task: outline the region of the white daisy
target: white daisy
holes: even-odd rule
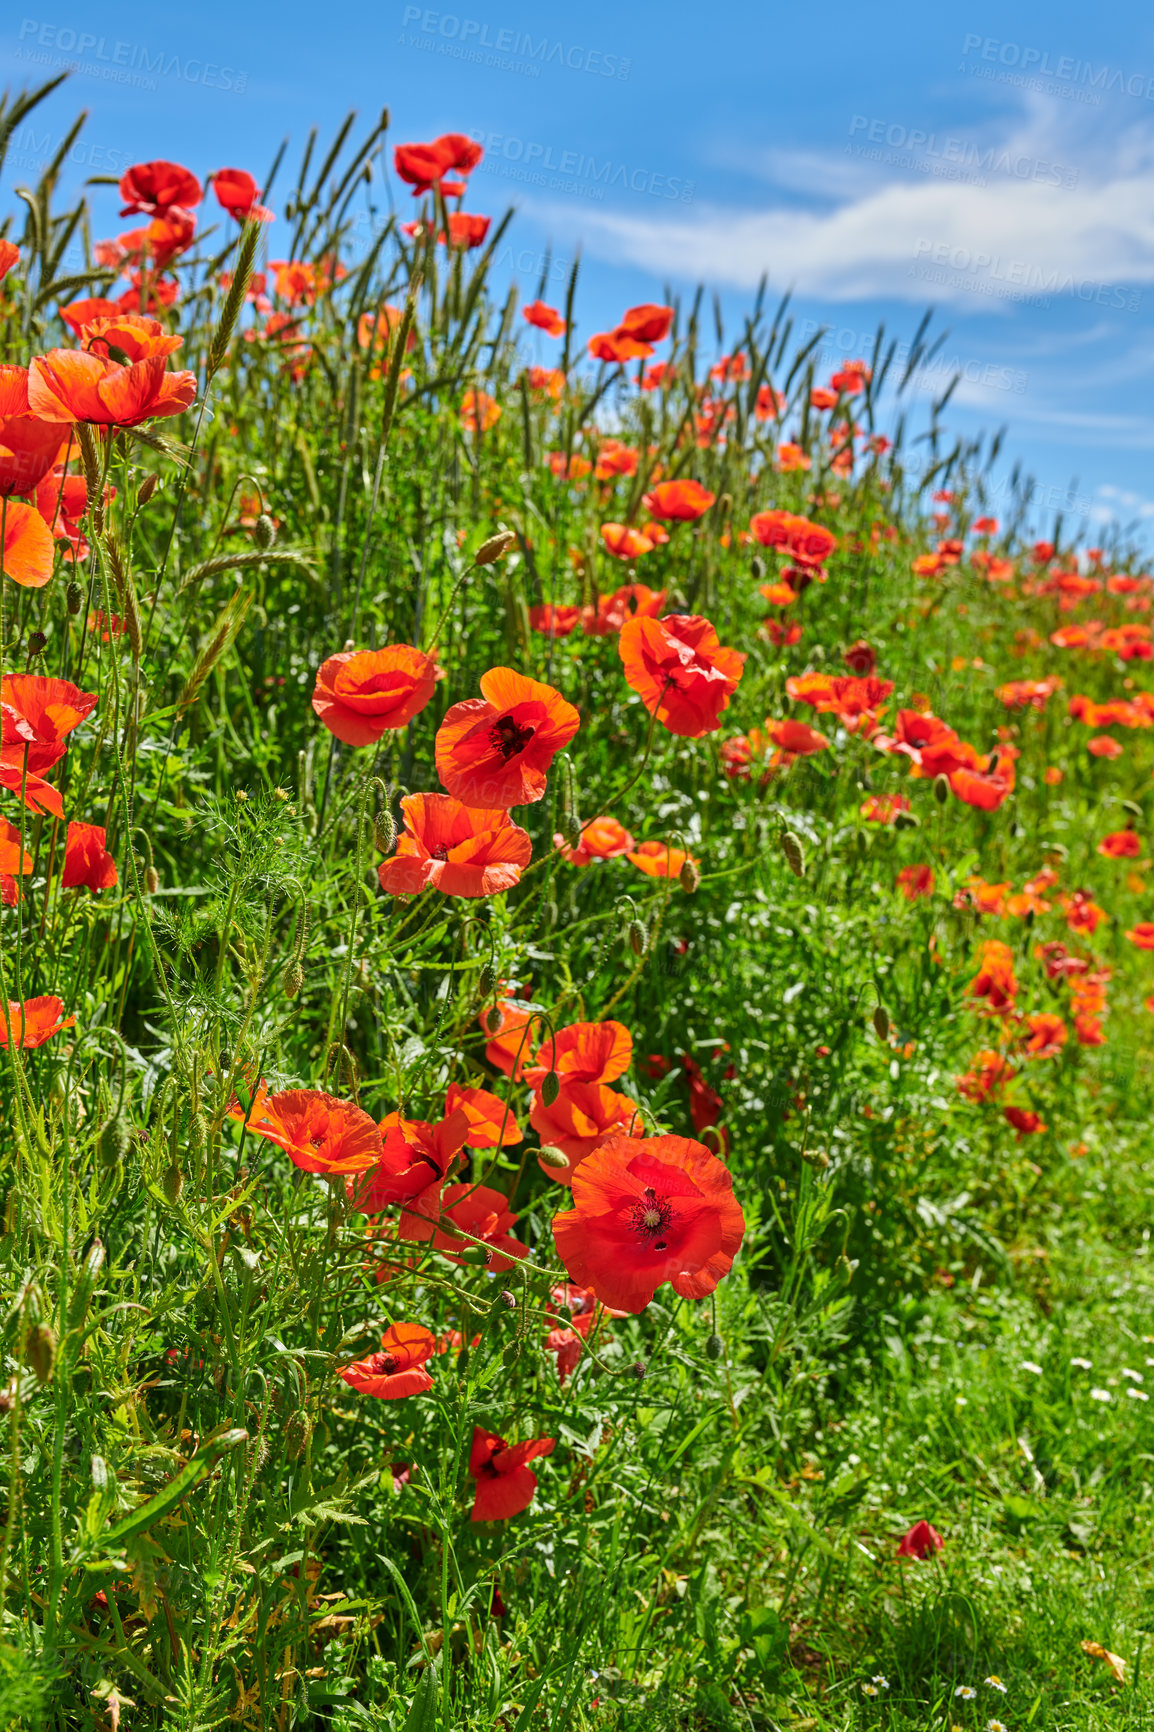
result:
[[[1144,1378],[1143,1374],[1130,1368],[1122,1367],[1122,1376],[1137,1384],[1144,1383]]]
[[[1039,1376],[1043,1375],[1043,1367],[1032,1361],[1027,1360],[1021,1362],[1020,1368],[1033,1374]]]
[[[1082,1369],[1088,1370],[1092,1369],[1092,1362],[1085,1358],[1076,1356],[1071,1358],[1070,1363],[1073,1366]]]
[[[1142,1401],[1149,1401],[1149,1396],[1145,1391],[1131,1387],[1126,1388],[1126,1395],[1130,1398]]]
[[[1007,1687],[1003,1681],[996,1675],[988,1675],[984,1681],[987,1686],[992,1687],[1003,1693],[1007,1693]]]
[[[954,1694],[956,1698],[960,1698],[964,1700],[972,1700],[976,1698],[977,1692],[974,1688],[968,1685],[960,1685],[956,1687]]]
[[[1110,1391],[1100,1388],[1092,1388],[1089,1393],[1092,1400],[1105,1403],[1111,1402],[1112,1398]]]

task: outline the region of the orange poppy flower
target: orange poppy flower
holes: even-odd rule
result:
[[[433,1387],[433,1378],[424,1368],[425,1362],[438,1351],[436,1338],[425,1327],[409,1322],[392,1325],[381,1337],[381,1349],[363,1360],[338,1368],[338,1375],[354,1390],[383,1399],[397,1399],[424,1392]]]
[[[214,193],[221,207],[238,222],[254,221],[264,223],[274,221],[273,213],[259,202],[260,189],[254,177],[246,171],[238,169],[222,169],[211,177]]]
[[[607,553],[623,561],[631,561],[642,557],[653,550],[654,544],[650,537],[641,530],[624,524],[608,522],[601,525],[599,533]]]
[[[1123,754],[1124,747],[1110,735],[1099,735],[1087,740],[1087,751],[1092,755],[1099,758],[1115,759]]]
[[[67,423],[84,422],[106,426],[135,426],[150,418],[181,414],[196,396],[196,375],[190,371],[167,372],[164,355],[151,355],[143,360],[123,365],[102,354],[56,348],[32,359],[29,371],[29,402],[33,412],[46,420]]]
[[[1107,834],[1098,845],[1096,850],[1099,854],[1109,858],[1136,858],[1141,854],[1142,846],[1140,839],[1135,831],[1130,828],[1120,831]]]
[[[621,476],[633,476],[637,471],[639,459],[637,451],[614,438],[606,438],[601,441],[594,470],[594,480],[606,480]]]
[[[0,901],[9,906],[14,906],[20,899],[20,893],[16,878],[30,873],[33,869],[33,856],[27,851],[20,848],[20,830],[4,820],[0,820]]]
[[[671,307],[644,302],[627,310],[616,329],[617,333],[626,334],[640,342],[651,344],[661,342],[668,336],[675,311]]]
[[[641,1128],[635,1101],[602,1083],[564,1080],[553,1104],[546,1106],[539,1092],[534,1093],[530,1109],[530,1122],[544,1144],[551,1145],[567,1157],[568,1165],[562,1168],[541,1165],[547,1177],[563,1185],[569,1186],[578,1166],[611,1136],[630,1135]]]
[[[528,369],[527,376],[530,390],[543,393],[555,402],[560,400],[566,386],[566,373],[560,369],[552,369],[533,366]]]
[[[393,1203],[428,1214],[437,1212],[441,1186],[456,1163],[469,1133],[469,1118],[462,1110],[452,1110],[438,1123],[406,1119],[394,1111],[381,1120],[377,1161],[346,1186],[354,1206],[368,1214],[377,1214]]]
[[[358,1107],[318,1090],[294,1089],[270,1095],[263,1081],[259,1086],[246,1119],[242,1105],[233,1102],[228,1109],[230,1117],[246,1122],[247,1130],[279,1146],[296,1166],[307,1172],[331,1175],[365,1172],[380,1158],[381,1138],[374,1120]]]
[[[464,804],[490,808],[536,803],[546,794],[546,773],[556,754],[567,746],[580,726],[580,713],[552,687],[502,666],[485,672],[480,681],[482,699],[464,700],[448,709],[435,738],[436,769],[446,790]]]
[[[627,620],[634,617],[658,617],[665,604],[668,592],[664,589],[655,590],[643,584],[634,583],[622,586],[610,594],[598,596],[596,607],[581,609],[582,630],[586,635],[609,636],[618,633]]]
[[[554,1218],[553,1233],[559,1255],[572,1281],[593,1291],[602,1302],[633,1314],[645,1309],[658,1287],[668,1280],[680,1296],[697,1300],[711,1293],[730,1270],[744,1233],[744,1221],[727,1168],[699,1143],[683,1137],[665,1136],[643,1139],[613,1138],[583,1161],[573,1177],[573,1209]]]
[[[716,495],[694,479],[683,480],[661,482],[643,496],[643,504],[653,517],[671,521],[697,521],[715,504]]]
[[[627,857],[634,866],[650,877],[673,878],[678,877],[687,860],[699,864],[694,857],[683,850],[660,841],[645,841],[636,849],[628,853]]]
[[[0,366],[0,495],[31,494],[57,462],[62,452],[63,437],[59,423],[42,420],[30,411],[28,393],[28,370],[21,366]]]
[[[742,676],[745,654],[722,646],[711,623],[702,616],[672,614],[660,620],[636,617],[623,624],[618,643],[627,683],[640,694],[647,710],[673,734],[697,739],[721,726],[719,720]]]
[[[475,1425],[470,1453],[469,1472],[476,1482],[476,1491],[470,1519],[475,1522],[506,1520],[523,1511],[532,1500],[537,1486],[536,1476],[527,1465],[529,1461],[552,1454],[556,1439],[546,1437],[530,1440],[510,1446],[496,1434]]]
[[[488,1021],[492,1007],[483,1011],[477,1020],[488,1037],[485,1051],[486,1061],[514,1080],[521,1080],[525,1064],[529,1063],[539,1030],[539,1018],[526,1011],[509,999],[497,1004],[499,1020],[496,1028],[490,1029]]]
[[[1016,1073],[1004,1055],[988,1049],[978,1052],[970,1071],[956,1078],[957,1091],[975,1104],[982,1104],[1001,1091]]]
[[[22,1004],[18,1001],[8,1001],[7,1008],[0,1000],[0,1047],[7,1048],[13,1036],[18,1046],[24,1049],[38,1048],[62,1030],[74,1026],[75,1016],[62,1019],[63,1002],[51,994],[25,1000]]]
[[[175,206],[186,207],[199,204],[203,196],[202,188],[195,175],[181,165],[161,159],[135,164],[129,168],[119,182],[119,190],[124,203],[121,216],[142,212],[155,216]]]
[[[631,1033],[619,1022],[609,1020],[601,1022],[572,1024],[558,1031],[555,1040],[551,1037],[545,1039],[532,1066],[525,1066],[524,1077],[532,1088],[539,1088],[549,1071],[555,1071],[562,1083],[606,1083],[616,1080],[628,1069],[632,1059],[633,1043]]]
[[[808,470],[812,467],[812,459],[796,442],[781,442],[777,447],[775,465],[780,473],[789,473]]]
[[[489,431],[501,417],[502,411],[496,400],[483,391],[469,389],[463,395],[460,414],[462,426],[468,432],[476,433],[479,429],[484,432]]]
[[[19,247],[6,239],[0,239],[0,281],[4,278],[19,259],[20,251]]]
[[[1129,941],[1142,950],[1154,950],[1154,923],[1148,922],[1139,922],[1131,929],[1127,931],[1125,935]]]
[[[620,364],[632,359],[646,358],[653,352],[650,344],[622,331],[595,333],[588,341],[587,348],[591,357],[604,362]]]
[[[93,297],[80,300],[58,308],[59,316],[78,338],[83,338],[89,325],[99,319],[116,317],[124,311],[118,301],[100,297]]]
[[[629,853],[636,848],[636,842],[630,833],[613,817],[603,816],[590,821],[582,827],[580,842],[576,848],[569,847],[560,835],[554,834],[554,843],[568,863],[581,868],[587,867],[597,860],[613,859]]]
[[[932,894],[934,887],[934,873],[932,867],[923,864],[903,867],[897,875],[897,886],[908,901],[912,902]]]
[[[477,1087],[467,1087],[454,1083],[447,1089],[445,1109],[447,1116],[460,1110],[468,1120],[468,1132],[464,1139],[465,1145],[473,1149],[487,1149],[515,1145],[523,1140],[523,1134],[515,1118],[504,1102],[488,1090]]]
[[[1005,773],[987,774],[962,766],[949,773],[950,788],[955,796],[964,803],[984,811],[993,811],[999,808],[1013,787],[1012,765],[1007,764]]]
[[[1009,945],[997,940],[988,940],[983,943],[978,973],[970,984],[968,991],[971,997],[986,1000],[984,1015],[999,1015],[1013,1009],[1018,987],[1013,965],[1013,953]]]
[[[402,1239],[414,1243],[429,1242],[451,1262],[461,1264],[472,1240],[482,1240],[488,1249],[485,1267],[495,1273],[505,1272],[528,1253],[527,1248],[508,1232],[519,1217],[509,1211],[506,1196],[489,1187],[459,1182],[446,1186],[441,1195],[439,1216],[406,1210],[402,1215],[399,1231]],[[462,1233],[469,1235],[469,1239],[462,1239]]]
[[[522,309],[524,319],[531,325],[546,332],[549,336],[558,337],[564,333],[566,326],[565,320],[559,312],[537,298]]]
[[[3,508],[3,542],[0,564],[3,574],[22,587],[41,588],[50,580],[53,568],[54,546],[52,534],[36,507],[10,498]]]
[[[539,604],[530,608],[528,614],[531,630],[556,638],[568,637],[581,619],[581,608],[576,605]]]
[[[837,538],[831,531],[797,514],[778,508],[758,514],[751,519],[750,529],[756,540],[762,545],[782,550],[801,566],[820,567],[824,561],[837,547]]]
[[[576,452],[567,460],[563,452],[552,452],[546,456],[546,465],[557,478],[564,480],[579,481],[591,473],[593,466],[589,459]]]
[[[342,651],[328,658],[318,670],[312,700],[313,711],[336,738],[355,748],[376,743],[386,731],[403,727],[426,706],[434,692],[437,675],[435,658],[409,645],[401,644],[370,651]]]
[[[512,823],[507,808],[468,807],[448,795],[432,793],[407,796],[401,803],[405,826],[398,839],[394,856],[378,865],[378,876],[383,891],[390,895],[415,895],[428,886],[454,897],[475,898],[499,893],[514,887],[531,857],[531,841],[526,832]]]
[[[1026,1020],[1029,1032],[1026,1044],[1026,1055],[1032,1059],[1056,1056],[1067,1042],[1068,1031],[1062,1018],[1052,1013],[1044,1012],[1030,1015]]]
[[[94,318],[87,323],[83,339],[83,350],[101,356],[114,355],[117,350],[132,364],[155,356],[165,357],[181,346],[184,338],[166,331],[159,321],[137,314],[119,312],[111,316]]]
[[[777,721],[766,720],[766,732],[773,743],[790,756],[812,755],[829,748],[829,739],[805,723],[791,719]]]
[[[68,681],[29,674],[5,674],[0,682],[0,701],[22,725],[19,734],[20,748],[28,741],[28,766],[39,773],[53,766],[64,754],[63,739],[92,713],[98,701],[97,694],[84,692]],[[3,746],[9,748],[8,720],[6,716]]]
[[[68,824],[64,866],[61,882],[63,889],[86,888],[92,892],[114,887],[119,880],[115,860],[105,847],[106,831],[104,827],[74,821]]]

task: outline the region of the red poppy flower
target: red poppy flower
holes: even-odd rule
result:
[[[700,1144],[682,1137],[664,1136],[646,1139],[612,1138],[580,1164],[573,1178],[573,1209],[554,1218],[553,1231],[558,1252],[571,1278],[606,1303],[634,1314],[643,1310],[666,1279],[682,1297],[698,1299],[710,1293],[730,1270],[744,1233],[744,1221],[727,1168]]]
[[[901,1539],[897,1548],[897,1556],[902,1557],[910,1557],[922,1561],[943,1549],[944,1539],[927,1521],[921,1520],[913,1525]]]
[[[1048,1128],[1036,1112],[1014,1106],[1007,1106],[1002,1109],[1003,1118],[1017,1131],[1019,1142],[1024,1135],[1044,1133]]]
[[[629,832],[613,817],[602,816],[588,822],[582,827],[580,841],[576,849],[569,846],[560,835],[554,835],[554,845],[559,848],[567,862],[580,868],[589,867],[594,861],[616,858],[629,853],[636,848],[636,842]]]
[[[33,857],[27,850],[21,850],[19,829],[4,820],[0,820],[0,902],[13,907],[20,899],[20,891],[16,881],[17,877],[29,874],[33,869]]]
[[[376,743],[386,731],[404,726],[427,705],[434,692],[437,675],[435,658],[409,645],[399,643],[378,650],[342,651],[328,658],[318,670],[312,701],[315,713],[334,736],[349,746],[360,747]]]
[[[547,1177],[563,1185],[569,1186],[579,1165],[611,1137],[629,1136],[641,1123],[634,1100],[599,1082],[563,1081],[557,1098],[547,1107],[538,1091],[534,1093],[530,1110],[530,1122],[544,1144],[551,1145],[567,1157],[567,1167],[541,1166]]]
[[[608,1020],[573,1024],[561,1029],[554,1038],[548,1036],[540,1046],[533,1064],[524,1068],[525,1079],[531,1087],[538,1088],[552,1069],[563,1082],[606,1083],[616,1080],[628,1069],[632,1059],[633,1043],[629,1030],[619,1022]]]
[[[364,1172],[378,1161],[381,1150],[380,1132],[372,1118],[358,1107],[321,1091],[297,1089],[269,1095],[263,1081],[259,1086],[248,1116],[238,1102],[229,1106],[229,1115],[246,1122],[248,1130],[283,1148],[293,1163],[304,1171],[328,1175]]]
[[[58,423],[43,420],[32,413],[29,406],[27,369],[19,366],[0,366],[0,495],[31,494],[57,462],[61,454],[64,436]]]
[[[273,213],[259,202],[259,187],[253,176],[245,171],[237,169],[222,169],[212,177],[213,188],[218,201],[224,210],[239,222],[254,221],[265,223],[274,220]]]
[[[829,748],[829,739],[805,723],[791,719],[778,720],[766,720],[766,732],[773,743],[791,757],[812,755]]]
[[[507,1198],[490,1187],[459,1182],[446,1186],[440,1196],[440,1214],[404,1210],[399,1230],[401,1238],[416,1243],[431,1241],[434,1247],[451,1262],[460,1264],[472,1241],[481,1239],[488,1249],[486,1268],[495,1273],[505,1272],[528,1253],[527,1248],[507,1231],[519,1218],[509,1210]]]
[[[1014,1076],[1015,1072],[1003,1054],[987,1049],[978,1052],[970,1071],[956,1078],[956,1085],[959,1093],[976,1104],[981,1104],[999,1092]]]
[[[869,795],[860,808],[861,815],[866,821],[887,824],[893,824],[899,811],[910,811],[910,803],[907,797],[899,794],[891,795]]]
[[[1064,895],[1061,899],[1062,906],[1070,931],[1092,935],[1102,920],[1108,918],[1105,910],[1098,905],[1082,891],[1077,891],[1070,895]]]
[[[86,328],[83,341],[84,350],[97,355],[115,355],[117,350],[129,362],[138,362],[154,356],[168,356],[182,345],[183,339],[178,335],[170,333],[155,319],[134,313],[118,312],[110,316],[91,319]]]
[[[197,381],[194,372],[167,372],[164,355],[150,355],[145,360],[123,365],[104,355],[56,348],[32,359],[29,371],[29,402],[33,412],[46,420],[67,424],[79,422],[110,426],[135,426],[150,418],[171,416],[184,412],[195,398]]]
[[[368,1214],[377,1214],[393,1203],[426,1213],[436,1213],[441,1186],[458,1159],[469,1132],[469,1119],[463,1111],[452,1110],[438,1123],[410,1120],[393,1111],[381,1121],[377,1162],[348,1183],[348,1193],[356,1208]]]
[[[469,806],[447,795],[432,793],[407,796],[401,803],[405,826],[398,839],[394,855],[377,867],[381,887],[389,895],[415,895],[429,885],[450,896],[474,898],[500,893],[514,887],[531,857],[531,841],[526,832],[512,823],[507,809]]]
[[[617,640],[627,683],[640,694],[647,710],[675,735],[697,738],[720,727],[719,720],[742,676],[745,654],[722,646],[711,623],[702,616],[673,614],[658,620],[640,617],[626,621]]]
[[[464,429],[475,434],[479,429],[483,432],[490,430],[500,418],[502,411],[500,405],[487,393],[469,388],[464,394],[461,403],[461,422]]]
[[[655,590],[644,584],[634,583],[623,585],[609,595],[599,595],[595,607],[588,607],[581,610],[582,629],[586,635],[611,636],[619,632],[628,619],[636,617],[655,618],[659,616],[667,598],[667,589]],[[602,530],[619,528],[622,526],[604,525]]]
[[[625,334],[641,342],[651,344],[663,341],[667,336],[672,324],[674,310],[668,306],[646,303],[628,309],[616,329],[618,333]]]
[[[613,331],[594,334],[588,341],[587,348],[592,358],[609,363],[620,364],[632,359],[648,357],[652,352],[652,346],[626,332]]]
[[[5,239],[0,239],[0,281],[4,278],[20,258],[20,247]]]
[[[483,244],[491,225],[491,218],[483,215],[458,211],[450,214],[448,221],[448,244],[452,247],[472,250]],[[443,242],[445,238],[443,234],[437,238]]]
[[[645,841],[638,848],[627,855],[630,862],[649,877],[678,878],[687,860],[691,860],[698,865],[697,859],[681,849],[659,841]]]
[[[552,1454],[556,1439],[544,1437],[509,1446],[501,1437],[478,1426],[474,1427],[468,1471],[477,1483],[471,1519],[476,1522],[509,1519],[527,1508],[535,1493],[538,1479],[527,1465],[531,1460]]]
[[[468,1120],[468,1132],[464,1139],[465,1144],[472,1149],[489,1149],[517,1144],[523,1140],[523,1134],[515,1118],[504,1102],[488,1090],[452,1083],[447,1090],[445,1109],[447,1116],[459,1110]]]
[[[615,558],[625,561],[634,561],[652,551],[655,544],[643,530],[616,522],[607,522],[600,526],[600,534],[606,552]]]
[[[382,1336],[381,1349],[364,1360],[338,1368],[338,1374],[352,1389],[383,1399],[397,1399],[427,1391],[433,1384],[432,1376],[424,1369],[424,1363],[438,1351],[436,1338],[423,1326],[408,1321],[391,1326]]]
[[[631,476],[636,473],[639,461],[638,451],[614,438],[605,438],[600,444],[594,471],[594,480],[609,480],[619,476]]]
[[[563,334],[566,327],[565,320],[559,312],[537,298],[522,309],[524,319],[531,325],[546,332],[550,336],[557,337]]]
[[[897,886],[908,901],[912,902],[918,899],[932,894],[934,886],[934,873],[932,867],[925,865],[913,865],[902,868],[897,875]]]
[[[10,743],[18,744],[23,760],[23,745],[28,742],[28,768],[40,773],[52,767],[65,754],[64,738],[93,712],[98,701],[97,693],[82,692],[70,682],[49,677],[25,674],[9,674],[0,679],[0,701],[11,714],[4,719],[3,744],[6,756]],[[9,726],[17,722],[21,725],[10,741]]]
[[[63,889],[86,888],[93,892],[113,887],[118,883],[118,875],[115,860],[105,847],[106,832],[104,827],[74,821],[68,824],[64,867],[61,881]]]
[[[1013,965],[1013,953],[1009,945],[997,940],[988,940],[983,943],[978,973],[967,990],[972,997],[987,999],[986,1014],[998,1015],[1013,1009],[1018,987]]]
[[[780,508],[776,508],[756,515],[750,520],[750,529],[754,537],[761,545],[779,549],[803,566],[819,567],[837,545],[837,539],[832,532],[799,515]]]
[[[531,630],[556,638],[568,637],[576,627],[581,617],[581,607],[574,605],[539,604],[530,608],[528,614]]]
[[[673,521],[697,521],[714,505],[716,495],[694,479],[683,480],[661,482],[643,496],[643,504],[653,517]]]
[[[1111,736],[1105,735],[1100,735],[1087,740],[1087,749],[1090,754],[1100,758],[1114,759],[1122,755],[1124,750],[1123,746]]]
[[[140,211],[155,215],[174,206],[188,207],[199,203],[203,196],[201,185],[195,176],[181,165],[164,160],[154,160],[133,165],[120,180],[119,190],[126,207],[120,213],[123,217]]]
[[[580,713],[553,688],[508,668],[498,667],[481,676],[482,698],[460,702],[448,710],[435,739],[435,760],[439,776],[449,793],[467,805],[490,808],[535,803],[545,795],[547,771],[556,753],[565,747],[580,728]]]
[[[123,311],[118,301],[100,297],[93,297],[80,300],[58,308],[59,316],[78,338],[83,338],[89,325],[98,319],[115,317]]]
[[[1154,950],[1154,923],[1148,922],[1137,922],[1133,928],[1127,931],[1125,935],[1134,945],[1143,950]]]
[[[987,774],[965,767],[960,767],[948,774],[951,791],[962,802],[983,811],[993,811],[999,808],[1013,787],[1011,776],[1001,773]]]
[[[38,1048],[62,1030],[74,1026],[76,1017],[62,1018],[63,1002],[51,994],[20,1001],[8,1001],[7,1008],[0,1000],[0,1047],[7,1048],[13,1036],[18,1046],[24,1049]]]
[[[8,500],[3,509],[3,542],[0,564],[3,574],[22,587],[41,588],[50,580],[53,568],[54,548],[53,538],[39,511],[33,506],[14,500]]]
[[[1052,1013],[1044,1012],[1030,1015],[1026,1019],[1029,1035],[1026,1044],[1026,1054],[1030,1059],[1056,1056],[1067,1042],[1068,1031],[1062,1018]]]

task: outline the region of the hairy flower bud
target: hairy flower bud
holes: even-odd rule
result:
[[[306,1410],[299,1409],[290,1414],[285,1423],[284,1434],[286,1455],[291,1460],[299,1460],[305,1453],[312,1435],[313,1427],[312,1421]]]
[[[895,830],[910,830],[920,826],[920,819],[914,811],[898,811],[894,817],[894,824]]]
[[[52,1378],[55,1363],[56,1345],[55,1332],[49,1324],[41,1322],[30,1325],[25,1338],[24,1359],[41,1385],[47,1384]]]
[[[502,1018],[500,1009],[497,1005],[493,1005],[486,1014],[485,1023],[487,1031],[491,1034],[495,1034],[500,1029]]]
[[[514,532],[506,530],[495,532],[481,544],[474,557],[474,564],[478,566],[487,566],[503,556],[516,544],[517,538]]]
[[[282,990],[290,1000],[295,998],[302,989],[304,982],[304,971],[299,959],[293,958],[286,967],[282,976]]]
[[[679,876],[681,887],[689,894],[695,894],[701,881],[700,870],[696,862],[691,858],[686,858],[682,866]]]
[[[517,1306],[517,1301],[515,1296],[511,1291],[506,1289],[501,1291],[498,1296],[497,1303],[500,1306],[509,1311],[515,1311]]]
[[[392,814],[387,806],[382,806],[377,812],[374,819],[374,839],[377,847],[383,854],[391,854],[396,844],[396,824]]]
[[[880,1041],[887,1042],[890,1030],[890,1020],[885,1007],[879,1004],[874,1010],[872,1019],[874,1028]]]
[[[144,886],[147,893],[154,896],[160,888],[160,876],[155,866],[149,865],[144,874]]]
[[[627,929],[627,940],[634,955],[640,957],[644,955],[647,943],[647,932],[643,923],[638,919],[634,919],[629,922]]]
[[[940,805],[947,803],[951,791],[948,777],[940,772],[934,779],[934,792],[935,798]]]
[[[541,1101],[546,1108],[552,1107],[559,1095],[560,1089],[560,1080],[555,1070],[550,1070],[543,1079],[540,1088]]]
[[[708,1359],[715,1361],[722,1359],[724,1349],[724,1342],[722,1336],[717,1333],[711,1333],[706,1342],[705,1351]]]
[[[781,850],[789,870],[800,879],[805,873],[805,857],[802,843],[793,831],[785,831],[782,835],[780,841]]]
[[[161,479],[160,474],[155,472],[148,475],[142,480],[137,493],[137,501],[139,507],[148,503],[156,491]]]
[[[538,1158],[542,1165],[548,1168],[561,1169],[568,1167],[569,1160],[562,1150],[551,1144],[542,1144],[538,1152]]]
[[[276,537],[276,527],[272,519],[263,511],[258,517],[254,526],[253,535],[258,547],[262,549],[267,549],[271,547]]]
[[[37,629],[31,632],[28,637],[27,650],[29,657],[40,655],[43,651],[47,642],[47,635],[41,630]]]
[[[110,1116],[100,1128],[97,1138],[97,1152],[99,1161],[106,1167],[113,1167],[123,1162],[131,1143],[131,1128],[125,1115],[120,1111]]]
[[[83,600],[83,591],[80,584],[73,579],[67,586],[66,595],[66,603],[68,614],[74,617],[79,613]]]
[[[482,964],[478,978],[478,990],[481,996],[487,998],[495,989],[497,982],[497,971],[491,960],[487,960]]]
[[[184,1187],[184,1177],[177,1160],[174,1158],[162,1176],[161,1185],[164,1196],[171,1206],[176,1206]]]

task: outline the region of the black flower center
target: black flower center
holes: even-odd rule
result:
[[[658,1197],[652,1187],[647,1187],[642,1198],[634,1204],[630,1219],[631,1227],[640,1239],[649,1243],[656,1252],[668,1249],[667,1233],[674,1216],[673,1204],[668,1198]]]
[[[448,847],[442,843],[436,847],[432,852],[431,857],[440,862],[447,862],[448,858]]]
[[[505,761],[525,750],[536,732],[532,726],[523,726],[517,723],[512,716],[502,716],[491,728],[489,736],[492,745]]]
[[[379,1351],[372,1356],[372,1371],[374,1375],[381,1375],[392,1376],[398,1371],[398,1362],[395,1357],[382,1351]]]

